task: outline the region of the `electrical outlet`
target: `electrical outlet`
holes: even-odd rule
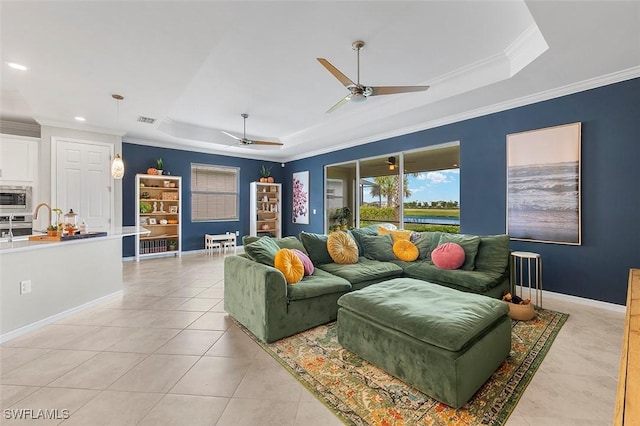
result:
[[[31,288],[32,288],[31,284],[31,280],[24,280],[20,282],[20,292],[21,296],[23,294],[31,293]]]
[[[235,232],[236,236],[239,236],[239,232],[237,229]]]

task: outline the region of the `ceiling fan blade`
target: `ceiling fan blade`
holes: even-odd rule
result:
[[[318,61],[336,78],[346,87],[354,86],[357,85],[329,62],[329,61],[324,58],[317,58]]]
[[[426,91],[431,86],[382,86],[378,87],[367,87],[372,90],[370,96],[383,95],[403,93]]]
[[[266,141],[254,140],[250,140],[246,141],[249,142],[246,144],[253,145],[263,145],[276,146],[280,146],[284,145],[283,143],[279,142]]]
[[[242,138],[236,136],[224,131],[222,131],[220,132],[234,139],[238,140],[242,140]]]
[[[330,113],[349,102],[351,100],[352,94],[349,94],[344,98],[339,101],[329,109],[325,112],[327,113]]]

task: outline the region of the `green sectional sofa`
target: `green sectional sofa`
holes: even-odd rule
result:
[[[509,239],[508,235],[482,236],[442,234],[434,232],[421,233],[415,237],[415,244],[419,250],[419,258],[412,262],[399,261],[392,253],[392,237],[388,235],[377,235],[376,227],[349,231],[356,241],[359,249],[358,263],[346,265],[333,263],[326,247],[327,235],[301,233],[300,238],[292,237],[273,239],[267,244],[254,237],[243,238],[245,253],[226,257],[224,272],[224,306],[226,311],[261,340],[271,342],[337,319],[337,301],[343,294],[398,277],[407,277],[429,282],[463,291],[499,298],[510,288],[509,273]],[[273,264],[273,241],[281,248],[297,249],[308,254],[316,270],[296,284],[287,284],[284,276]],[[430,259],[430,254],[441,241],[460,241],[468,260],[473,257],[471,262],[464,261],[468,269],[444,270],[435,267]]]

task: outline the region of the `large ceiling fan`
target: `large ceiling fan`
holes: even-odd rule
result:
[[[355,83],[336,68],[326,58],[317,58],[318,61],[351,92],[349,95],[342,99],[328,110],[325,112],[329,113],[349,102],[349,101],[358,102],[364,101],[368,97],[373,96],[423,91],[427,90],[430,86],[365,86],[360,83],[360,52],[365,44],[363,41],[356,41],[352,43],[352,47],[357,53],[357,82]]]
[[[243,127],[243,134],[242,138],[239,137],[224,131],[222,133],[232,138],[237,140],[239,144],[246,145],[257,145],[278,146],[282,146],[284,143],[277,142],[265,141],[249,139],[246,138],[246,120],[248,117],[248,113],[243,113],[240,115],[244,118]]]

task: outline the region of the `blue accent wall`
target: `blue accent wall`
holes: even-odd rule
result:
[[[249,233],[249,192],[250,182],[257,181],[260,177],[261,165],[272,166],[271,173],[276,182],[282,182],[283,170],[279,163],[250,159],[141,145],[125,142],[123,144],[123,160],[125,161],[126,171],[123,181],[123,226],[135,226],[135,217],[137,206],[135,198],[135,174],[140,173],[145,173],[149,167],[155,167],[155,160],[161,157],[164,161],[164,171],[169,171],[172,176],[182,176],[182,250],[186,251],[204,249],[204,234],[218,234],[239,231],[241,236]],[[196,163],[236,167],[240,167],[240,194],[239,221],[201,222],[191,222],[191,196],[190,192],[191,180],[190,171],[191,163]],[[123,256],[130,257],[135,255],[135,242],[133,237],[126,237],[123,243]]]
[[[506,138],[508,134],[582,121],[582,245],[578,246],[512,241],[511,249],[541,253],[543,261],[543,289],[555,292],[620,304],[625,304],[629,268],[640,267],[640,116],[640,78],[630,80],[558,98],[410,134],[287,163],[284,182],[291,183],[292,173],[305,170],[310,171],[310,210],[317,209],[317,215],[310,214],[310,225],[294,225],[291,221],[291,185],[284,185],[283,219],[285,235],[297,235],[301,231],[323,233],[324,165],[337,163],[460,140],[460,180],[461,232],[481,235],[505,233],[506,224]]]

